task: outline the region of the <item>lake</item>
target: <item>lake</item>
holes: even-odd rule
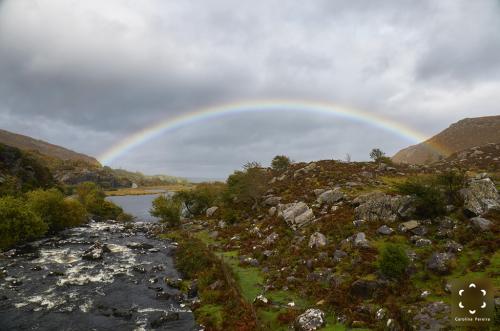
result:
[[[108,200],[116,204],[122,208],[125,212],[130,214],[136,217],[140,221],[157,221],[158,219],[150,215],[149,211],[152,206],[152,201],[160,194],[148,194],[146,195],[136,195],[114,196],[110,196],[106,198]]]

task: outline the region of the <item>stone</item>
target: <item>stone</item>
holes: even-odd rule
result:
[[[221,219],[218,223],[218,227],[222,229],[226,227],[226,222],[222,220]]]
[[[313,308],[307,310],[302,314],[297,317],[294,324],[295,330],[300,331],[313,331],[318,330],[323,327],[326,323],[325,314],[322,310]]]
[[[309,243],[309,247],[312,248],[319,248],[323,247],[327,245],[327,240],[325,236],[321,233],[319,232],[315,232],[310,236]]]
[[[354,245],[354,246],[359,247],[369,247],[369,243],[364,232],[360,232],[356,234],[353,239]]]
[[[266,206],[276,206],[280,203],[281,199],[281,197],[274,196],[270,196],[266,198],[263,203],[265,207]]]
[[[451,262],[455,259],[455,255],[451,253],[447,252],[441,253],[436,252],[428,259],[426,264],[428,269],[434,271],[435,273],[442,274],[446,274],[450,272],[451,270]]]
[[[398,229],[402,232],[406,232],[416,228],[420,225],[418,221],[414,220],[413,220],[399,224]]]
[[[494,183],[490,178],[472,179],[468,184],[468,187],[459,191],[464,201],[464,208],[467,213],[477,216],[483,215],[491,209],[500,209],[500,200],[498,192]]]
[[[353,221],[353,225],[356,227],[360,227],[366,223],[366,221],[362,219],[358,219],[360,220],[355,220]]]
[[[252,266],[257,266],[259,265],[259,261],[257,259],[249,257],[242,259],[242,263]]]
[[[320,204],[333,204],[343,199],[344,195],[340,188],[337,188],[332,190],[328,190],[322,193],[318,196],[317,201]]]
[[[427,227],[423,226],[424,225],[420,225],[415,228],[414,228],[409,231],[415,235],[421,236],[425,236],[428,232],[428,231]]]
[[[109,253],[110,249],[106,245],[99,242],[96,242],[95,244],[91,246],[86,250],[84,252],[82,255],[82,258],[88,260],[99,260],[103,258],[104,253]]]
[[[432,241],[430,239],[424,238],[419,238],[414,241],[414,245],[417,247],[423,247],[432,245]]]
[[[480,217],[475,217],[471,219],[471,223],[473,227],[477,230],[485,232],[490,230],[493,224],[490,220]]]
[[[392,228],[386,225],[382,225],[377,229],[377,233],[384,235],[390,235],[395,231]]]
[[[273,206],[274,207],[270,207],[268,211],[268,215],[271,217],[272,217],[276,214],[277,210],[277,208]]]
[[[308,174],[308,173],[316,168],[316,163],[312,162],[306,166],[295,171],[293,177],[296,178],[300,176],[301,175]]]
[[[135,249],[149,249],[154,248],[154,246],[150,244],[146,243],[131,242],[126,245],[128,248]]]
[[[363,219],[369,222],[376,221],[392,222],[402,218],[405,218],[409,216],[414,212],[413,199],[408,196],[392,196],[379,192],[375,192],[363,195],[362,195],[353,200],[353,205],[358,205],[355,209],[355,217],[358,219]]]
[[[326,191],[325,189],[314,189],[313,192],[317,198],[318,197],[322,194],[322,193]]]
[[[339,262],[348,255],[347,253],[341,250],[335,250],[334,255],[333,253],[333,258],[335,262]]]
[[[219,208],[216,206],[215,206],[208,208],[206,211],[206,217],[212,217],[216,212]]]
[[[458,253],[462,251],[463,250],[463,246],[460,244],[452,240],[450,240],[445,243],[445,247],[448,252],[454,253]]]
[[[273,232],[264,239],[263,242],[262,242],[264,246],[269,246],[275,243],[279,236],[276,232]]]
[[[314,220],[314,214],[312,210],[308,207],[306,203],[302,202],[295,202],[297,203],[283,204],[278,205],[278,216],[284,219],[288,226],[295,230],[304,226],[308,224]]]
[[[263,305],[268,305],[270,303],[269,299],[264,296],[265,295],[260,294],[254,299],[253,303],[260,306]]]

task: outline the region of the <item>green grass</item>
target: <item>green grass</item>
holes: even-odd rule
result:
[[[196,310],[196,314],[198,317],[200,322],[208,324],[213,326],[217,328],[221,328],[223,324],[224,318],[224,310],[223,306],[219,305],[209,304],[205,304],[207,305],[203,305]]]
[[[194,237],[200,240],[207,245],[213,244],[217,242],[214,238],[211,237],[208,231],[204,230],[194,233]]]

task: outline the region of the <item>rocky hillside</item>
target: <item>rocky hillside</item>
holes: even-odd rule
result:
[[[419,144],[408,147],[400,151],[393,156],[392,160],[397,163],[420,164],[431,163],[447,157],[454,153],[465,149],[482,146],[491,143],[500,143],[500,116],[489,116],[487,117],[469,118],[461,120],[453,124],[448,128],[424,142]],[[444,151],[438,151],[429,146],[441,146]]]
[[[499,177],[499,172],[485,173],[481,163],[463,162],[462,172],[455,167],[466,155],[453,155],[438,166],[324,161],[294,164],[284,171],[270,169],[246,170],[238,173],[241,180],[229,180],[225,199],[220,200],[203,215],[186,220],[183,226],[186,233],[204,242],[210,251],[223,258],[235,274],[244,297],[252,306],[262,329],[277,330],[328,330],[346,327],[379,330],[431,330],[451,329],[450,283],[457,279],[466,279],[471,275],[490,278],[499,290],[500,254],[499,250],[500,198],[496,187]],[[496,157],[496,144],[484,149],[472,149],[466,152],[491,161]],[[218,283],[198,288],[213,295]],[[210,305],[219,304],[213,297],[205,298],[201,301]],[[210,323],[202,304],[203,315],[195,310],[195,315]],[[252,176],[252,180],[243,185],[245,176]]]
[[[0,129],[0,143],[18,148],[22,150],[31,151],[35,151],[43,155],[62,160],[81,161],[94,166],[100,166],[100,163],[94,158],[90,156],[72,151],[63,147],[52,144],[23,135],[14,133]]]

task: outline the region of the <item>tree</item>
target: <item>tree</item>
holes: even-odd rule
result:
[[[76,189],[76,193],[80,202],[85,206],[86,210],[90,213],[92,218],[99,221],[104,220],[112,219],[114,220],[118,219],[123,212],[123,209],[112,202],[105,200],[106,195],[100,186],[92,182],[85,182],[78,185]]]
[[[44,223],[41,218],[32,211],[26,207],[25,202],[21,199],[8,196],[6,197],[0,197],[0,250],[6,249],[23,242],[36,239],[44,235],[49,227]]]
[[[276,171],[281,172],[286,171],[291,164],[291,162],[290,158],[284,155],[276,155],[272,160],[271,164],[271,168]]]
[[[410,262],[409,258],[404,250],[401,246],[394,244],[388,244],[384,246],[379,261],[379,267],[381,272],[387,277],[399,279],[403,277]]]
[[[370,158],[377,162],[381,161],[381,159],[385,157],[385,153],[381,150],[378,148],[374,148],[370,153]]]
[[[152,201],[152,209],[149,211],[152,216],[160,218],[162,222],[164,222],[173,227],[179,226],[180,222],[181,207],[181,203],[177,200],[168,197],[164,195],[160,195]]]
[[[266,191],[266,185],[268,181],[268,176],[265,170],[261,168],[259,164],[255,162],[250,162],[245,165],[243,171],[236,171],[227,178],[227,194],[231,200],[251,206],[256,206],[259,200]]]
[[[345,158],[346,162],[349,163],[351,162],[351,155],[348,153],[346,153]]]
[[[221,183],[200,183],[194,188],[190,190],[183,190],[178,192],[174,195],[173,199],[180,201],[186,208],[188,212],[192,215],[197,216],[201,214],[208,208],[214,205],[220,199],[223,192],[225,188],[225,184]]]

